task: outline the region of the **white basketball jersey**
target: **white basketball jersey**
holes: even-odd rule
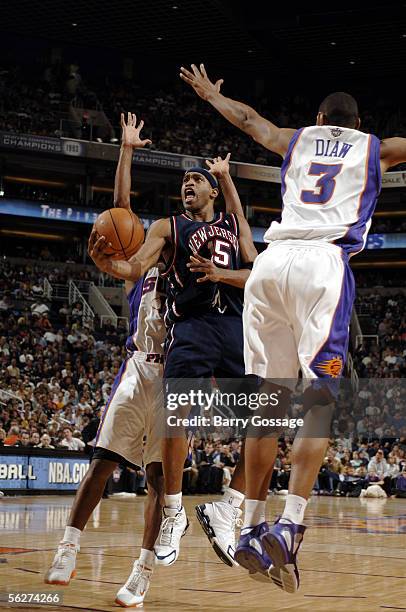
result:
[[[126,348],[130,351],[140,351],[145,353],[158,354],[163,354],[163,348],[166,332],[163,317],[165,307],[166,295],[164,286],[164,282],[160,276],[157,267],[152,267],[134,286],[134,287],[128,295],[128,299],[130,308],[130,334],[126,343]]]
[[[380,142],[376,136],[352,129],[332,126],[310,126],[298,130],[293,136],[281,169],[281,182],[283,205],[281,222],[273,222],[265,234],[265,241],[300,239],[302,240],[327,241],[342,247],[350,255],[359,252],[364,248],[372,216],[381,187],[380,154]]]

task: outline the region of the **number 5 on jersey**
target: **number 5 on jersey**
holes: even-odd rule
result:
[[[335,177],[339,174],[344,164],[325,164],[313,162],[310,166],[308,175],[320,177],[314,187],[319,190],[301,190],[301,199],[303,203],[310,204],[325,204],[330,200],[333,195],[336,185]]]
[[[212,261],[217,265],[225,268],[229,268],[230,264],[230,244],[227,242],[222,240],[216,239],[214,243],[214,253],[212,257]]]

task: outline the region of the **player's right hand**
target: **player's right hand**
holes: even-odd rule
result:
[[[144,125],[144,121],[142,119],[137,128],[137,119],[135,114],[128,112],[127,123],[126,122],[124,113],[121,113],[122,141],[122,146],[130,146],[134,148],[141,148],[153,142],[149,139],[141,140],[140,133]]]
[[[102,271],[108,273],[111,266],[111,257],[104,252],[107,246],[111,246],[107,241],[104,236],[100,236],[94,228],[90,235],[88,243],[88,253],[91,258],[94,262],[97,267]]]
[[[181,66],[180,78],[193,87],[193,88],[200,97],[205,100],[209,100],[214,95],[219,95],[221,86],[225,80],[221,79],[217,80],[216,83],[211,82],[208,77],[205,69],[204,64],[200,64],[200,71],[195,64],[191,64],[192,72]]]

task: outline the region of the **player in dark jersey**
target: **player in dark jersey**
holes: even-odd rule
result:
[[[152,224],[144,244],[135,256],[127,262],[113,260],[105,254],[106,239],[92,234],[89,241],[89,251],[97,266],[106,273],[127,280],[136,280],[158,261],[164,252],[170,253],[169,264],[164,274],[169,278],[169,289],[167,319],[169,326],[164,376],[166,392],[177,391],[176,382],[182,379],[243,378],[244,372],[242,321],[243,289],[256,255],[249,226],[244,216],[239,198],[229,172],[229,154],[224,161],[220,158],[208,163],[210,170],[199,167],[188,170],[184,175],[181,191],[185,212],[169,219],[159,220]],[[181,497],[183,467],[187,452],[187,438],[183,435],[164,438],[162,448],[162,456],[165,486],[165,505],[160,535],[154,551],[161,564],[172,564],[178,556],[180,539],[187,525],[187,521]],[[241,513],[239,508],[244,498],[244,467],[242,461],[235,470],[231,484],[224,494],[222,503],[206,504],[197,508],[198,517],[219,557],[229,565],[234,565],[235,525]],[[227,208],[227,213],[215,213],[214,204],[221,185]]]

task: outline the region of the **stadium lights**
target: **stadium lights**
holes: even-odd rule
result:
[[[0,180],[0,197],[3,197],[5,194],[3,183],[3,177],[1,177]]]

